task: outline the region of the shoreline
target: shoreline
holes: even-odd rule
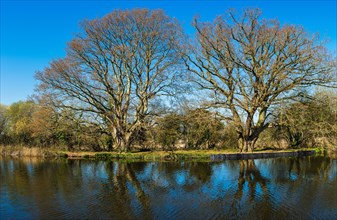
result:
[[[211,155],[211,159],[215,161],[222,160],[238,160],[257,159],[277,158],[284,157],[297,157],[308,156],[312,156],[316,155],[316,151],[314,149],[312,150],[301,150],[295,151],[275,152],[265,152],[247,153],[227,154],[215,155]]]
[[[13,146],[0,146],[0,155],[4,156],[19,157],[33,157],[54,158],[77,159],[100,160],[115,160],[138,161],[183,161],[187,160],[208,161],[236,160],[247,159],[261,159],[268,158],[289,157],[308,156],[312,156],[319,152],[314,148],[299,149],[265,150],[260,150],[250,153],[239,153],[236,149],[220,150],[188,150],[164,151],[127,152],[117,153],[119,152],[78,152],[64,151],[47,148],[27,147]]]

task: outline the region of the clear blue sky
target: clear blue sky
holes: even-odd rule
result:
[[[337,38],[336,32],[337,8],[336,0],[320,1],[309,0],[291,1],[259,0],[231,1],[227,0],[205,1],[192,0],[188,1],[165,1],[161,0],[135,1],[104,1],[100,0],[90,1],[11,1],[1,0],[1,78],[0,103],[8,105],[14,102],[25,99],[34,92],[34,88],[37,83],[34,79],[35,71],[43,69],[53,58],[61,58],[65,56],[66,43],[71,40],[79,29],[78,24],[81,20],[101,17],[115,9],[136,8],[164,9],[167,14],[178,19],[188,33],[194,32],[190,25],[194,15],[200,15],[202,20],[212,20],[216,15],[223,14],[229,8],[239,9],[250,7],[258,7],[262,9],[264,18],[277,18],[284,24],[298,24],[303,26],[311,33],[319,33],[324,38],[330,38],[328,48],[336,52]]]

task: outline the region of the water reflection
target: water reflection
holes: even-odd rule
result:
[[[54,219],[65,218],[81,218],[92,219],[103,218],[126,219],[176,218],[201,219],[216,218],[283,219],[291,217],[298,218],[325,218],[329,219],[337,217],[337,168],[336,160],[326,157],[305,157],[301,158],[287,158],[215,162],[211,163],[183,162],[143,162],[133,163],[106,161],[97,162],[82,160],[41,160],[34,158],[13,159],[9,158],[0,158],[1,194],[0,208],[1,219],[13,218],[50,218]]]

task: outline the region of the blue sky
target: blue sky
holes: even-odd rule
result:
[[[302,0],[298,1],[255,0],[235,1],[224,0],[210,1],[200,1],[196,0],[182,1],[175,0],[171,1],[158,0],[138,1],[63,1],[11,1],[1,0],[1,74],[0,103],[8,105],[14,102],[25,99],[34,92],[34,88],[37,83],[34,78],[35,71],[43,69],[52,59],[64,57],[66,45],[79,30],[79,22],[84,19],[90,19],[101,17],[115,9],[138,8],[163,9],[169,16],[176,17],[181,23],[187,33],[192,33],[191,21],[195,15],[200,15],[202,20],[213,20],[216,15],[224,14],[227,9],[232,8],[240,9],[250,7],[258,7],[262,9],[264,18],[278,18],[282,24],[299,24],[311,33],[318,33],[324,38],[329,38],[328,48],[333,51],[337,51],[337,23],[337,0],[324,1],[314,0],[306,1]]]

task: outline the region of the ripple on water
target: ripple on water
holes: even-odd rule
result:
[[[295,163],[288,158],[260,160],[256,163],[252,160],[209,163],[138,163],[108,162],[50,161],[46,162],[27,160],[23,161],[10,159],[2,160],[0,164],[1,191],[1,219],[26,217],[32,219],[44,218],[49,219],[160,219],[293,219],[337,219],[337,184],[336,169],[332,166],[337,164],[321,159],[317,160],[313,157],[309,160],[304,158],[296,162],[298,168],[289,175],[288,168]],[[319,167],[328,167],[323,170]]]

